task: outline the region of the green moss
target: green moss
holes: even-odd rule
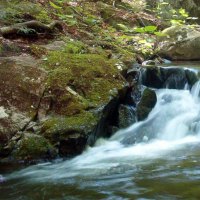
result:
[[[91,124],[94,125],[97,121],[96,117],[90,112],[84,112],[84,113],[72,116],[73,117],[67,117],[59,118],[61,117],[56,118],[52,118],[48,120],[45,121],[43,125],[43,130],[53,129],[57,128],[62,129],[66,127],[73,127],[77,126],[78,127],[88,125],[90,126]]]
[[[62,112],[57,112],[60,114],[66,114],[68,115],[78,113],[80,113],[92,105],[97,106],[107,103],[110,97],[110,91],[114,88],[121,88],[123,84],[123,81],[116,66],[117,60],[107,58],[101,55],[93,54],[72,54],[56,51],[52,51],[54,52],[50,52],[44,64],[44,66],[49,72],[47,83],[49,89],[55,97],[55,101],[59,104],[57,107],[57,111],[60,105]],[[73,110],[77,112],[74,113]]]
[[[40,136],[27,136],[29,137],[24,137],[21,141],[21,142],[18,148],[14,153],[14,157],[18,158],[19,159],[38,159],[48,157],[51,152],[54,157],[56,153],[52,145],[44,138]]]
[[[41,131],[45,138],[46,138],[52,142],[53,143],[55,143],[63,139],[65,139],[71,135],[73,134],[74,137],[76,137],[76,134],[83,134],[83,135],[87,133],[96,125],[97,121],[98,120],[96,116],[90,112],[83,112],[83,113],[69,117],[57,117],[51,118],[45,121],[42,126],[42,131]]]
[[[66,53],[79,54],[85,53],[87,52],[87,48],[85,44],[80,41],[75,41],[71,40],[73,41],[68,41],[66,42],[66,46],[63,51]]]
[[[135,53],[133,51],[133,46],[132,49],[125,48],[125,47],[123,48],[119,46],[117,46],[116,51],[119,55],[120,53],[121,58],[120,59],[123,63],[128,64],[128,65],[134,63],[135,59]]]
[[[89,107],[90,104],[89,103],[86,99],[82,98],[80,100],[79,96],[74,95],[70,93],[67,91],[62,91],[58,89],[54,90],[52,90],[53,94],[55,94],[55,98],[56,108],[55,112],[58,114],[72,116],[70,115],[78,114],[85,110]]]

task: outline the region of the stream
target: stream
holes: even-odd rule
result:
[[[200,92],[200,82],[196,82],[191,90],[161,89],[156,89],[157,103],[145,121],[138,122],[127,128],[119,131],[113,135],[110,139],[99,139],[96,143],[94,147],[89,147],[80,155],[70,160],[63,161],[57,160],[52,162],[42,163],[22,169],[15,170],[11,172],[4,170],[0,177],[0,199],[5,200],[58,200],[62,199],[71,200],[94,200],[98,199],[107,200],[124,200],[171,199],[182,199],[193,200],[200,199],[200,100],[199,96]],[[146,134],[138,143],[132,143],[131,139],[138,131]]]

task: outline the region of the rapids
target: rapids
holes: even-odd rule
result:
[[[156,90],[158,100],[156,105],[146,120],[134,124],[126,129],[121,130],[116,133],[109,139],[99,139],[94,147],[87,147],[83,154],[70,160],[62,161],[57,161],[35,165],[11,173],[3,174],[2,181],[0,185],[0,199],[87,199],[189,199],[200,199],[200,193],[199,189],[200,183],[200,100],[199,96],[200,92],[200,82],[197,82],[191,90],[160,89]]]

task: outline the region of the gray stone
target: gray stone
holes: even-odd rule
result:
[[[63,50],[66,45],[66,42],[62,41],[55,41],[51,43],[46,45],[40,45],[43,47],[48,50],[55,51]]]
[[[200,33],[198,30],[198,26],[196,29],[190,26],[184,25],[176,25],[178,26],[173,26],[166,29],[162,32],[167,35],[165,37],[161,37],[158,47],[160,56],[173,60],[200,60]]]
[[[0,121],[0,146],[6,146],[8,142],[18,131],[23,130],[28,123],[37,115],[38,106],[40,102],[40,98],[42,97],[45,85],[46,77],[46,72],[38,66],[38,61],[34,58],[27,55],[21,56],[16,56],[4,58],[0,57],[0,77],[2,84],[0,84]]]

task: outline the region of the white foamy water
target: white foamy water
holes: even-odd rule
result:
[[[119,131],[108,140],[101,139],[96,143],[95,147],[88,147],[83,154],[73,159],[52,164],[51,162],[29,167],[23,170],[8,175],[7,179],[11,179],[19,177],[29,178],[25,181],[38,182],[57,181],[64,180],[71,177],[95,176],[121,172],[131,169],[139,165],[143,165],[147,163],[151,162],[155,159],[166,157],[171,153],[175,155],[177,151],[188,145],[195,144],[200,142],[200,103],[199,98],[200,82],[197,82],[194,86],[191,91],[187,90],[175,90],[165,89],[157,90],[157,104],[145,121],[136,123],[128,128]],[[135,140],[131,141],[133,137]]]

